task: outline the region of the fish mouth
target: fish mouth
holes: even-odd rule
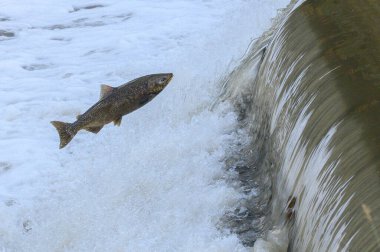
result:
[[[158,91],[158,93],[162,91],[170,82],[174,76],[173,73],[168,73],[167,76],[167,81],[166,79],[165,83],[160,91]]]
[[[175,74],[171,73],[166,74],[168,75],[168,77],[166,85],[171,81],[174,76],[174,75]]]

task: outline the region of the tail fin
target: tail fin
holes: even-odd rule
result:
[[[70,123],[66,123],[57,121],[51,121],[52,125],[56,128],[59,134],[60,140],[60,145],[59,147],[60,149],[66,146],[72,139],[76,134],[76,132],[73,132],[72,128]]]

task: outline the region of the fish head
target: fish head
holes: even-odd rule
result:
[[[150,96],[151,95],[156,95],[158,94],[166,87],[173,77],[173,74],[171,73],[162,73],[160,74],[155,74],[148,76],[147,85],[147,90]]]

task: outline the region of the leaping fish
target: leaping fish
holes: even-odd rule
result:
[[[159,73],[140,77],[118,87],[113,87],[106,85],[101,85],[101,89],[100,100],[91,107],[84,113],[78,116],[76,121],[72,123],[68,123],[57,121],[52,121],[53,126],[57,129],[60,139],[60,149],[66,146],[73,138],[79,130],[84,129],[95,134],[99,132],[106,123],[114,122],[114,125],[120,126],[121,122],[123,116],[145,105],[161,92],[167,85],[173,77],[173,73]]]

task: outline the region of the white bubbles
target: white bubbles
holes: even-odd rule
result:
[[[0,68],[5,74],[0,77],[0,104],[6,113],[0,119],[0,164],[12,164],[10,169],[2,168],[0,174],[0,249],[7,251],[245,251],[235,235],[224,235],[216,228],[216,224],[227,208],[231,207],[240,195],[222,180],[222,160],[236,125],[236,116],[228,104],[219,105],[213,112],[208,109],[217,93],[218,82],[231,60],[242,55],[251,38],[249,32],[254,25],[240,26],[241,37],[231,34],[231,28],[242,18],[247,19],[251,14],[248,8],[259,4],[237,1],[109,1],[100,8],[82,8],[72,12],[78,6],[88,6],[75,0],[53,5],[40,0],[25,3],[6,0],[0,4],[10,21],[1,22],[18,30],[16,38],[0,42],[0,51],[5,52],[0,60]],[[97,135],[81,131],[65,149],[58,150],[59,137],[49,122],[53,120],[72,121],[98,100],[99,86],[103,83],[117,86],[139,76],[158,72],[174,72],[174,77],[169,85],[149,104],[123,118],[121,127],[107,125]],[[24,65],[41,66],[26,69]],[[269,21],[270,17],[263,15],[262,19]]]

